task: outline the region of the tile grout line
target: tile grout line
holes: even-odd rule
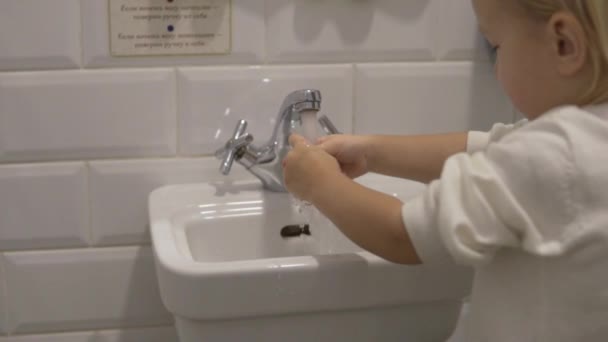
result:
[[[264,33],[263,38],[264,42],[263,43],[264,47],[263,51],[262,62],[263,65],[269,65],[269,55],[268,50],[269,45],[268,43],[269,39],[268,34],[269,30],[268,29],[268,25],[269,21],[267,9],[268,9],[267,2],[268,1],[262,1],[262,10]]]
[[[440,56],[440,52],[442,45],[439,41],[441,28],[444,26],[439,24],[441,24],[441,15],[443,7],[446,2],[433,1],[432,5],[433,21],[432,30],[431,34],[432,44],[431,50],[432,58],[435,63],[443,61]]]
[[[4,275],[0,280],[3,283],[2,292],[0,292],[0,296],[5,307],[5,310],[2,318],[4,321],[7,336],[12,336],[8,328],[9,317],[8,302],[8,272],[4,261],[6,258],[3,252],[0,251],[0,274]]]
[[[87,201],[87,231],[88,235],[87,247],[92,249],[93,245],[93,218],[92,211],[93,203],[91,187],[91,168],[90,161],[85,161],[85,179],[86,187],[85,189]]]
[[[177,158],[181,157],[180,148],[180,138],[181,134],[180,121],[180,104],[179,97],[181,93],[179,83],[179,68],[174,66],[173,71],[173,92],[174,94],[173,103],[175,131],[175,152],[174,157]]]
[[[80,47],[80,62],[79,64],[80,70],[84,70],[85,68],[84,35],[84,0],[79,0],[77,1],[79,8],[79,12],[78,10],[79,15],[80,33],[79,37]]]

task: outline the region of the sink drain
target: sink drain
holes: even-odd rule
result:
[[[302,225],[294,224],[296,225],[288,225],[282,228],[280,233],[283,238],[290,237],[297,237],[303,235],[301,234],[307,235],[311,235],[310,228],[308,224]]]

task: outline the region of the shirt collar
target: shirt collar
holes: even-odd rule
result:
[[[583,107],[584,110],[605,119],[608,119],[608,102],[600,104],[587,106]]]

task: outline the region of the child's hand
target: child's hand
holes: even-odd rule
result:
[[[365,150],[368,138],[364,136],[344,135],[332,135],[319,138],[317,141],[318,146],[338,160],[342,172],[352,179],[356,178],[368,172],[368,162]]]
[[[317,146],[311,146],[304,137],[296,134],[292,134],[289,139],[290,144],[293,148],[283,160],[283,169],[285,184],[286,188],[299,199],[312,202],[313,191],[318,188],[320,183],[330,177],[337,175],[341,176],[340,167],[336,159]]]

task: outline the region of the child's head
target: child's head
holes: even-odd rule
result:
[[[497,48],[496,72],[499,80],[518,109],[532,119],[557,106],[568,104],[584,105],[601,103],[608,101],[608,0],[473,0],[480,27],[489,42]]]

